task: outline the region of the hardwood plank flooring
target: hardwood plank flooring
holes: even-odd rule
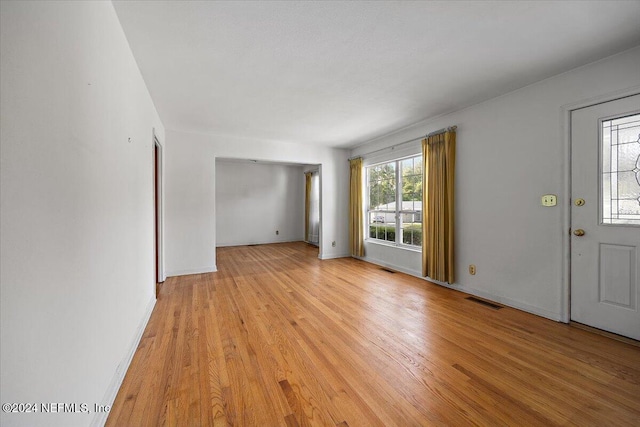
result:
[[[317,249],[301,242],[270,245],[218,248],[218,272],[171,278],[161,287],[159,299],[107,421],[107,426],[345,426],[509,425],[640,426],[640,347],[505,307],[499,310],[467,300],[467,295],[403,274],[386,272],[380,267],[350,258],[318,261]]]

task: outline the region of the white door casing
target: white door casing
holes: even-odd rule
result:
[[[632,125],[626,125],[626,131],[620,133],[620,154],[624,149],[626,154],[618,159],[612,150],[602,151],[603,140],[608,140],[615,127],[606,127],[608,133],[603,139],[602,132],[603,122],[640,113],[640,94],[576,110],[571,112],[571,286],[571,320],[639,340],[640,332],[640,223],[606,223],[613,216],[603,205],[602,198],[619,208],[621,212],[627,212],[625,206],[634,209],[637,202],[640,208],[640,201],[634,198],[640,194],[640,157],[635,166],[629,161],[640,149],[640,123],[637,132],[629,130]],[[602,162],[612,159],[615,167],[619,167],[630,184],[620,185],[608,179],[603,190],[603,173],[610,173],[602,169]],[[638,176],[638,187],[627,178]],[[584,204],[579,203],[579,199],[584,199]]]

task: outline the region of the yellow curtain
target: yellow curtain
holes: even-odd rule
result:
[[[310,241],[309,235],[310,223],[310,211],[311,199],[312,177],[312,172],[305,172],[305,206],[304,241]]]
[[[423,163],[423,232],[422,253],[423,275],[435,280],[443,282],[454,283],[454,180],[456,131],[448,131],[441,134],[430,136],[422,141]]]
[[[362,168],[363,163],[362,158],[350,159],[350,193],[349,206],[350,210],[349,225],[350,247],[352,256],[364,256],[363,229],[364,228],[362,211],[363,207],[362,180]]]

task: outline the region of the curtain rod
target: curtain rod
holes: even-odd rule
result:
[[[421,136],[408,140],[392,145],[393,146],[383,148],[359,155],[348,158],[348,161],[361,157],[368,155],[374,154],[385,150],[389,150],[393,151],[396,148],[403,145],[419,140],[426,138],[444,133],[448,131],[453,131],[457,129],[457,126],[452,126],[443,128],[433,132],[427,134],[423,136]]]

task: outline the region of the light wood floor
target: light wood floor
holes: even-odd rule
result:
[[[316,248],[300,243],[218,249],[218,273],[170,278],[163,286],[156,306],[108,419],[108,426],[211,425],[264,426],[320,425],[325,426],[514,425],[640,426],[640,348],[509,308],[496,310],[467,300],[467,295],[349,258],[318,261]]]

